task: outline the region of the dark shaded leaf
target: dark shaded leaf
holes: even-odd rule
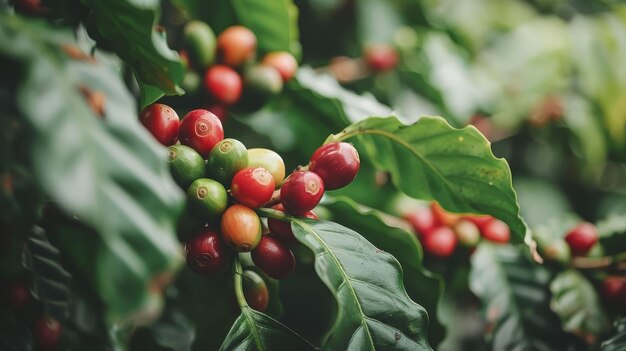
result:
[[[601,343],[601,347],[602,351],[622,351],[626,350],[626,318],[623,318],[615,322],[615,334],[609,339]]]

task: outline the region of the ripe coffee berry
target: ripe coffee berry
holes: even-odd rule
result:
[[[209,177],[218,181],[224,185],[230,185],[231,182],[234,175],[241,170],[247,167],[248,163],[248,156],[246,148],[243,143],[235,139],[228,138],[219,142],[211,151],[208,157],[206,168],[206,173]]]
[[[248,252],[254,249],[260,243],[262,232],[262,228],[260,220],[256,213],[251,209],[245,206],[236,204],[228,208],[224,213],[222,217],[220,227],[222,236],[227,244],[234,250],[238,252]]]
[[[365,48],[364,52],[364,56],[365,62],[369,69],[375,72],[380,72],[390,70],[394,68],[397,64],[398,59],[398,55],[396,51],[392,46],[385,44],[370,44]]]
[[[202,232],[192,237],[185,246],[186,254],[186,259],[188,267],[195,273],[209,277],[224,271],[229,266],[232,256],[232,251],[228,249],[221,236],[215,232],[205,228]]]
[[[22,310],[30,303],[31,299],[30,291],[24,284],[17,282],[8,283],[5,292],[5,300],[8,307],[12,310],[17,312]]]
[[[281,279],[292,273],[295,267],[295,259],[292,252],[278,240],[272,237],[264,235],[255,250],[252,251],[252,259],[256,266],[269,276],[275,279]]]
[[[279,72],[283,81],[286,82],[293,78],[296,73],[298,66],[297,62],[293,55],[288,52],[269,52],[263,59],[261,63],[264,65],[272,66]]]
[[[430,208],[423,207],[414,210],[404,215],[404,219],[410,223],[413,229],[417,234],[422,235],[426,235],[436,228],[437,224]]]
[[[242,280],[242,285],[245,299],[250,307],[258,311],[262,312],[266,310],[269,302],[269,293],[267,285],[261,276],[255,272],[250,270],[243,271]]]
[[[596,229],[594,225],[588,222],[583,222],[578,225],[570,230],[565,236],[565,240],[569,245],[573,255],[578,256],[583,256],[587,254],[596,243],[598,240],[598,236]]]
[[[320,201],[324,193],[324,184],[320,176],[313,172],[309,171],[296,171],[289,176],[284,182],[281,189],[280,200],[285,209],[290,213],[296,215],[303,215],[312,210]]]
[[[228,106],[232,105],[239,101],[242,91],[242,80],[238,73],[230,67],[222,65],[214,65],[207,70],[204,77],[204,87],[217,103]]]
[[[451,256],[455,251],[457,244],[457,238],[453,230],[448,227],[439,227],[423,238],[422,242],[425,252],[430,255],[440,258],[445,258]]]
[[[494,218],[491,216],[485,215],[487,216],[469,216],[463,217],[463,219],[468,220],[475,224],[479,229],[479,230],[483,231],[486,225],[490,223]]]
[[[240,203],[252,208],[256,208],[260,207],[270,200],[273,194],[275,187],[274,179],[268,171],[260,167],[249,167],[237,172],[233,178],[231,184],[231,193],[235,200]]]
[[[251,167],[261,167],[267,170],[272,176],[275,182],[275,186],[279,186],[283,181],[285,177],[285,165],[283,160],[280,155],[272,150],[261,148],[254,148],[252,149],[248,149],[248,165]]]
[[[221,63],[234,67],[238,67],[249,61],[254,59],[256,52],[257,41],[256,37],[252,31],[242,26],[236,25],[238,26],[232,26],[223,31],[217,38],[218,54]]]
[[[56,349],[58,347],[61,336],[62,328],[61,324],[57,320],[50,317],[45,316],[35,321],[33,330],[33,334],[35,341],[38,350],[43,350],[47,351]]]
[[[498,243],[505,243],[509,242],[510,238],[510,230],[507,224],[495,218],[485,226],[481,232],[484,238],[490,241]]]
[[[603,280],[600,288],[600,292],[603,299],[611,308],[615,308],[621,311],[626,310],[626,277],[622,276],[609,276]]]
[[[436,221],[437,225],[444,226],[454,226],[461,218],[461,216],[456,214],[451,213],[442,208],[437,202],[431,202],[431,210]]]
[[[178,185],[186,191],[193,181],[200,178],[204,175],[205,163],[203,157],[190,147],[183,145],[173,145],[168,148],[168,160],[172,176]]]
[[[351,144],[343,142],[333,142],[320,146],[313,154],[309,163],[309,170],[319,175],[323,181],[326,190],[332,190],[342,188],[351,182],[356,176],[360,167],[360,160],[357,150]]]
[[[176,143],[178,139],[180,120],[176,112],[170,107],[166,105],[157,103],[148,106],[140,113],[140,121],[149,132],[154,136],[157,141],[166,146],[172,145]]]
[[[203,218],[212,218],[218,216],[223,213],[226,209],[228,201],[227,193],[225,189],[221,184],[214,180],[206,178],[201,178],[194,181],[187,190],[187,202],[190,210]]]
[[[181,122],[179,133],[179,139],[182,144],[190,147],[197,151],[205,160],[214,146],[220,141],[224,139],[224,134],[223,127],[219,118],[209,111],[201,109],[197,109],[191,111],[185,115]]]
[[[269,230],[272,235],[283,243],[288,244],[297,244],[298,242],[293,233],[291,227],[291,222],[278,220],[273,218],[268,218],[268,224]],[[313,219],[318,219],[318,217],[312,210],[303,215],[303,217]],[[282,204],[278,204],[271,208],[282,212],[286,212]]]

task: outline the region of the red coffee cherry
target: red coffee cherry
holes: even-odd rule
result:
[[[598,236],[596,229],[594,225],[588,222],[584,222],[579,224],[575,227],[570,230],[565,237],[565,240],[568,244],[574,256],[583,256],[587,254],[596,243],[598,240]]]
[[[415,232],[420,235],[426,235],[436,228],[437,224],[430,208],[423,207],[414,210],[404,215],[404,219],[410,223],[412,227]]]
[[[253,60],[256,53],[257,41],[256,37],[252,31],[239,25],[229,27],[218,36],[217,41],[219,61],[227,65],[234,67],[238,67],[249,61]]]
[[[274,179],[268,171],[260,167],[249,167],[237,172],[233,178],[231,184],[231,192],[236,201],[251,208],[256,208],[260,207],[270,200],[273,194],[275,187]]]
[[[224,139],[224,134],[223,127],[219,118],[209,111],[201,109],[195,109],[186,114],[182,120],[179,131],[179,137],[181,144],[191,147],[195,150],[206,160],[212,148],[219,142]]]
[[[476,225],[479,229],[479,230],[483,231],[486,225],[490,223],[494,218],[492,216],[486,215],[482,216],[484,215],[479,216],[478,215],[474,216],[466,216],[462,218],[470,221]]]
[[[31,301],[31,297],[29,289],[22,283],[18,282],[12,282],[7,285],[5,292],[6,295],[5,300],[7,305],[11,310],[16,311],[20,311],[24,309]]]
[[[192,237],[187,243],[185,247],[187,264],[192,271],[198,274],[210,277],[225,270],[229,266],[232,256],[232,252],[228,249],[221,236],[217,233],[209,229],[204,228],[202,232]]]
[[[298,66],[297,62],[293,55],[288,52],[269,52],[263,59],[261,63],[264,65],[273,66],[280,74],[283,82],[286,82],[293,78],[296,73]]]
[[[254,309],[261,312],[266,311],[269,301],[269,291],[267,285],[261,276],[255,272],[250,270],[243,271],[242,280],[242,285],[245,299],[249,306]]]
[[[224,213],[221,220],[220,227],[222,236],[228,245],[234,250],[238,252],[248,252],[252,250],[258,245],[262,235],[262,228],[260,220],[256,213],[251,209],[245,206],[236,204],[228,208]]]
[[[295,267],[295,259],[292,252],[278,240],[272,237],[264,235],[255,250],[252,251],[252,259],[256,266],[269,276],[275,279],[281,279],[292,273]]]
[[[375,72],[380,72],[390,70],[396,67],[398,59],[398,55],[396,49],[388,44],[377,43],[375,44],[371,44],[366,47],[364,51],[364,58],[365,62],[369,69]]]
[[[495,218],[486,225],[485,225],[481,233],[484,238],[493,242],[500,243],[505,243],[509,242],[510,238],[510,230],[507,224],[500,220]]]
[[[333,142],[320,146],[313,154],[309,163],[309,170],[316,173],[322,178],[326,190],[332,190],[342,188],[351,182],[356,176],[360,167],[360,161],[358,152],[351,144],[343,142]]]
[[[438,258],[447,258],[453,254],[457,245],[457,238],[453,230],[448,227],[439,227],[423,238],[422,244],[425,252],[428,254]]]
[[[43,350],[47,351],[56,349],[58,347],[61,336],[62,330],[62,326],[57,320],[50,317],[44,316],[39,319],[35,322],[33,330],[33,334],[35,341],[38,350]]]
[[[285,244],[297,244],[298,242],[293,233],[291,227],[291,222],[287,221],[283,221],[276,219],[272,218],[268,218],[268,227],[271,234]],[[318,217],[313,211],[309,211],[302,217],[313,219],[318,219]],[[282,204],[278,204],[271,208],[282,212],[286,212]]]
[[[449,212],[444,209],[436,202],[431,202],[431,210],[438,226],[453,226],[461,219],[460,215]]]
[[[213,65],[207,70],[204,77],[204,87],[208,93],[212,96],[216,103],[227,106],[232,105],[239,101],[242,91],[242,80],[239,74],[230,67],[222,65]]]
[[[140,121],[149,132],[163,145],[168,146],[175,144],[178,140],[180,120],[176,112],[169,106],[162,104],[155,103],[146,107],[140,114]]]
[[[307,171],[296,171],[285,180],[281,189],[280,200],[285,209],[290,213],[296,215],[304,215],[315,207],[320,201],[324,193],[324,184],[320,176],[313,172]]]
[[[607,305],[620,311],[626,310],[626,277],[622,276],[608,276],[603,280],[600,288],[600,292],[603,299],[607,304]]]

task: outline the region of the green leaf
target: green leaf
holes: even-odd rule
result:
[[[622,214],[610,214],[608,217],[596,224],[600,243],[601,243],[605,253],[609,255],[615,255],[626,252],[626,216]]]
[[[18,67],[3,67],[2,74],[13,75],[23,73],[17,91],[17,102],[22,122],[26,124],[30,132],[27,159],[39,189],[67,212],[73,214],[99,234],[98,240],[92,241],[96,246],[75,248],[91,253],[88,270],[97,272],[93,278],[94,289],[99,293],[106,306],[107,321],[112,324],[154,304],[154,295],[149,290],[153,281],[164,275],[170,275],[180,266],[182,259],[174,230],[174,223],[183,205],[183,196],[171,178],[167,165],[166,152],[138,122],[134,101],[115,70],[80,53],[70,32],[56,30],[41,22],[30,22],[11,15],[1,15],[0,20],[0,56],[14,59],[22,64]]]
[[[595,343],[596,337],[606,330],[609,324],[595,290],[591,283],[581,275],[578,271],[572,270],[568,270],[558,274],[549,286],[552,293],[551,307],[554,312],[561,318],[563,330],[579,336],[591,343]]]
[[[142,107],[155,101],[163,94],[170,95],[180,95],[185,92],[178,85],[184,80],[185,69],[176,52],[172,51],[167,44],[165,33],[157,28],[161,9],[159,0],[80,0],[93,11],[92,16],[95,20],[99,33],[112,44],[115,52],[128,64],[132,67],[134,73],[142,88]],[[155,93],[156,89],[160,90],[161,94]]]
[[[601,347],[602,351],[621,351],[626,350],[626,317],[616,321],[615,326],[616,331],[614,335],[609,339],[601,343]]]
[[[472,256],[472,270],[470,274],[470,289],[481,299],[487,320],[487,340],[491,350],[548,350],[567,349],[567,336],[561,331],[558,317],[551,312],[549,306],[550,294],[548,287],[551,277],[547,269],[532,262],[516,248],[512,246],[492,245],[484,242]]]
[[[402,191],[411,197],[427,200],[436,200],[447,210],[459,213],[468,213],[489,214],[506,222],[513,233],[512,242],[521,243],[526,234],[526,226],[519,216],[519,206],[512,185],[511,171],[506,161],[495,157],[492,152],[488,141],[473,127],[458,129],[453,128],[442,118],[425,117],[410,125],[404,125],[395,117],[371,117],[348,127],[338,134],[330,136],[326,141],[353,140],[363,145],[367,152],[368,156],[379,170],[390,172],[393,183]]]
[[[399,262],[390,254],[378,249],[356,232],[333,222],[292,218],[292,229],[296,238],[315,253],[315,269],[318,275],[335,296],[338,304],[338,316],[323,346],[324,349],[335,350],[357,349],[362,350],[414,350],[431,349],[426,338],[428,319],[425,309],[409,298],[403,284],[403,272]]]
[[[409,296],[412,300],[417,302],[425,308],[429,315],[428,335],[429,342],[436,347],[443,339],[445,332],[444,328],[439,321],[437,310],[438,303],[443,293],[443,282],[439,277],[428,271],[422,266],[423,250],[415,235],[410,232],[410,228],[405,229],[401,227],[404,223],[392,222],[379,212],[362,208],[347,197],[337,197],[323,202],[324,206],[330,210],[337,222],[359,233],[372,244],[378,248],[393,255],[400,263],[404,273],[403,282]]]

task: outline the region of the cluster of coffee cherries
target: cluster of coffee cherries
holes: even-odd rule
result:
[[[445,210],[437,202],[433,202],[427,207],[420,207],[404,215],[404,219],[410,223],[422,245],[426,254],[436,258],[446,258],[452,256],[459,244],[473,250],[482,238],[497,243],[507,243],[510,239],[510,229],[504,222],[491,216],[485,216],[463,215],[451,213]]]
[[[283,84],[293,78],[298,68],[298,63],[292,54],[284,51],[270,52],[263,56],[261,62],[256,62],[257,52],[257,39],[254,33],[247,28],[239,25],[228,27],[216,37],[213,30],[205,23],[200,21],[190,21],[185,26],[183,33],[183,47],[180,51],[180,56],[189,68],[183,83],[183,88],[192,93],[198,91],[201,85],[209,100],[207,109],[213,112],[222,119],[226,118],[228,109],[235,106],[247,111],[255,110],[261,107],[273,96],[280,93],[283,88]]]
[[[271,278],[280,279],[290,274],[295,269],[295,260],[289,246],[297,244],[289,222],[268,218],[266,228],[255,210],[261,207],[271,207],[276,210],[296,216],[318,219],[313,210],[319,203],[325,191],[344,187],[354,179],[360,167],[359,153],[352,145],[344,142],[331,142],[320,147],[313,153],[307,166],[298,168],[285,179],[285,166],[281,156],[272,150],[257,148],[247,149],[242,142],[232,138],[225,138],[221,120],[209,110],[198,109],[188,112],[180,121],[175,111],[167,105],[154,104],[145,108],[140,115],[140,120],[158,141],[167,146],[170,168],[174,180],[187,194],[186,218],[182,221],[198,224],[193,226],[191,235],[180,235],[186,242],[186,255],[189,268],[196,273],[210,277],[224,271],[230,264],[235,254],[250,252],[253,263]],[[248,280],[257,281],[252,272],[247,274]]]
[[[393,70],[398,65],[399,57],[397,49],[392,45],[385,43],[371,43],[364,46],[361,57],[354,59],[343,56],[336,57],[331,60],[329,66],[330,72],[341,82],[348,83],[365,77],[371,75],[376,75]]]

